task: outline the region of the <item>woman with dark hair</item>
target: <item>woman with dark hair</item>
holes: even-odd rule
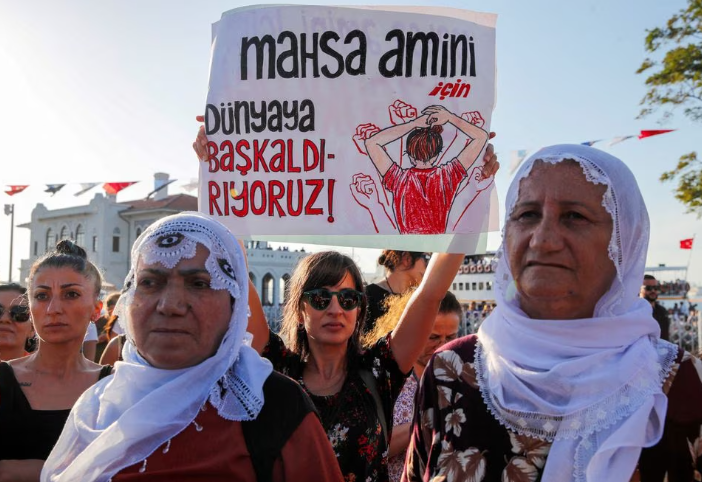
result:
[[[28,356],[0,364],[0,426],[3,434],[13,435],[0,437],[0,474],[8,480],[38,480],[44,462],[61,433],[72,406],[83,391],[111,372],[111,367],[103,367],[85,358],[80,351],[88,324],[99,317],[102,304],[99,298],[102,280],[99,271],[87,258],[85,251],[69,240],[61,240],[54,249],[32,264],[28,278],[29,309],[39,341],[37,351]]]
[[[365,291],[368,302],[368,314],[365,325],[364,332],[370,332],[373,328],[377,319],[387,312],[385,301],[388,296],[403,294],[409,289],[418,285],[424,275],[430,255],[427,253],[421,252],[390,250],[383,250],[378,259],[378,264],[384,267],[385,271],[384,279],[376,283],[372,283],[366,286]]]
[[[120,334],[123,333],[120,326],[116,322],[116,318],[113,319],[113,311],[120,296],[120,292],[113,292],[106,296],[104,304],[107,312],[94,323],[98,333],[98,341],[96,346],[95,359],[96,362],[101,361],[102,355],[111,339]]]
[[[394,404],[406,379],[430,334],[435,316],[449,283],[421,283],[408,303],[408,307],[394,330],[366,349],[360,346],[361,330],[367,309],[360,270],[350,258],[337,252],[328,251],[310,255],[300,261],[290,280],[280,337],[269,330],[257,295],[249,298],[252,314],[248,327],[254,336],[253,346],[272,362],[275,369],[298,381],[309,395],[320,414],[324,428],[335,452],[343,475],[349,480],[364,481],[388,481],[387,454],[392,431],[392,414]],[[458,268],[449,255],[437,255],[429,264],[427,272],[444,279]]]
[[[18,358],[28,355],[25,349],[29,338],[34,335],[26,297],[26,289],[18,284],[12,283],[6,284],[2,283],[0,287],[0,361]]]

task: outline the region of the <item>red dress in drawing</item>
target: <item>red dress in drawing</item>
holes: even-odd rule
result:
[[[400,232],[418,234],[441,234],[445,232],[448,218],[453,199],[459,186],[468,174],[460,162],[455,158],[449,162],[440,166],[429,169],[422,169],[412,168],[404,169],[395,164],[390,168],[383,179],[384,187],[393,194],[393,205]]]
[[[484,122],[479,112],[469,112],[458,116],[437,105],[426,107],[418,118],[416,108],[399,100],[389,107],[392,126],[382,130],[372,123],[362,124],[357,127],[354,141],[359,152],[368,156],[375,167],[384,188],[379,191],[370,173],[359,173],[354,176],[350,188],[356,202],[369,213],[376,232],[399,232],[403,234],[439,234],[454,231],[477,195],[492,183],[492,178],[482,178],[482,166],[474,166],[488,139],[488,133],[481,128]],[[465,143],[451,161],[443,164],[442,159],[452,146],[463,144],[463,138]],[[444,150],[443,125],[449,125],[455,127],[455,134],[447,140],[449,146]],[[394,160],[389,153],[389,146],[392,142],[399,146],[399,154]],[[460,193],[462,198],[454,210],[454,203]],[[469,193],[465,188],[470,182],[472,187]]]

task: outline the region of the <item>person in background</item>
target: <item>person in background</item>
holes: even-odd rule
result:
[[[26,289],[18,284],[12,283],[2,283],[0,287],[0,361],[5,361],[25,356],[29,354],[25,349],[27,342],[33,335],[33,329],[26,294]]]
[[[657,302],[660,290],[660,285],[654,276],[648,274],[644,274],[643,283],[640,289],[639,296],[649,302],[653,310],[653,317],[659,324],[661,334],[660,335],[661,339],[665,340],[669,340],[670,326],[670,318],[667,310],[658,301]]]
[[[98,334],[97,329],[95,324],[92,320],[88,325],[84,338],[81,350],[84,356],[91,361],[95,360],[96,348],[98,341]]]
[[[636,296],[644,274],[650,227],[645,205],[633,174],[622,161],[602,151],[582,145],[562,145],[543,148],[521,165],[507,193],[503,242],[498,252],[495,291],[497,306],[476,334],[453,341],[437,351],[425,371],[417,398],[412,434],[403,481],[476,480],[487,482],[522,480],[546,482],[656,481],[687,482],[700,479],[702,435],[702,364],[694,357],[659,337],[661,330],[651,314],[650,304]]]
[[[112,367],[103,367],[85,358],[80,351],[88,324],[99,317],[102,305],[99,297],[102,281],[99,271],[87,258],[85,251],[69,240],[61,240],[56,248],[34,262],[28,274],[28,294],[31,316],[38,339],[38,349],[30,355],[7,362],[0,362],[0,466],[0,481],[37,481],[44,462],[59,437],[71,409],[78,397],[91,385],[110,374]]]
[[[109,341],[115,336],[122,333],[119,325],[114,325],[114,322],[108,326],[108,322],[112,316],[114,308],[120,296],[120,292],[113,292],[106,297],[105,300],[106,313],[97,320],[95,324],[97,330],[98,336],[94,361],[98,362],[101,358],[102,354],[105,350]]]
[[[435,318],[433,327],[422,353],[414,364],[412,372],[406,381],[394,406],[393,413],[393,434],[389,448],[388,471],[390,482],[399,482],[402,474],[407,448],[409,443],[411,422],[414,412],[414,401],[419,381],[429,360],[437,348],[457,338],[462,314],[462,308],[456,297],[448,291],[442,300]],[[411,288],[408,292],[387,298],[388,313],[379,318],[372,332],[366,333],[363,337],[362,342],[363,346],[370,347],[393,330],[400,319],[413,293]]]
[[[364,332],[369,332],[373,330],[376,320],[386,313],[387,309],[384,303],[387,297],[391,295],[401,295],[411,288],[416,287],[421,281],[427,266],[430,255],[428,253],[420,252],[389,250],[383,250],[378,259],[378,265],[383,266],[385,273],[384,279],[379,282],[368,284],[365,289],[368,305],[368,315],[365,323]]]
[[[132,246],[131,269],[125,281],[125,289],[113,313],[123,321],[128,337],[123,362],[116,365],[114,376],[85,392],[74,408],[65,429],[45,465],[41,480],[56,482],[91,481],[103,482],[204,480],[342,482],[342,478],[329,443],[309,399],[298,385],[278,373],[249,346],[252,337],[246,333],[248,313],[248,275],[243,254],[233,234],[222,224],[200,213],[186,212],[160,219],[148,227]]]
[[[116,328],[120,327],[117,315],[113,314],[110,318],[105,326],[105,331],[108,335],[109,341],[101,356],[99,363],[102,365],[113,365],[118,361],[123,361],[123,349],[126,342],[126,334],[122,333],[118,334]]]

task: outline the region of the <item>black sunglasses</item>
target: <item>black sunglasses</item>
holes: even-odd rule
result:
[[[656,291],[660,291],[660,285],[656,285],[654,286],[644,286],[644,290],[647,291],[651,291],[655,290]]]
[[[29,320],[30,316],[29,306],[15,305],[9,308],[8,313],[11,320],[15,322],[25,322]],[[6,307],[0,304],[0,319],[6,311]]]
[[[337,292],[324,288],[319,288],[304,292],[303,295],[313,309],[320,311],[327,309],[331,302],[333,296],[336,295],[340,306],[344,311],[349,311],[358,307],[361,302],[365,297],[365,294],[354,289],[348,288],[343,289]]]

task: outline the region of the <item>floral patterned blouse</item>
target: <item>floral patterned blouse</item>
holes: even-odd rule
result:
[[[418,379],[416,375],[413,371],[406,381],[394,406],[393,421],[393,427],[411,422],[414,414],[414,402],[418,386]],[[388,467],[389,478],[390,482],[400,482],[406,456],[406,451],[389,458]]]
[[[309,392],[302,379],[304,364],[296,353],[288,350],[279,336],[271,332],[269,341],[261,355],[271,361],[275,370],[292,378],[300,383],[312,400],[320,415],[323,426],[331,443],[346,482],[388,482],[387,462],[388,454],[388,443],[383,435],[373,396],[359,375],[359,370],[366,370],[373,374],[381,400],[389,433],[391,432],[393,408],[407,376],[400,371],[390,349],[390,335],[379,340],[373,347],[358,355],[349,368],[349,372],[340,391],[331,396],[318,396]],[[389,441],[391,433],[387,435]]]
[[[425,371],[419,391],[408,456],[402,480],[408,481],[535,482],[540,481],[550,448],[551,443],[511,432],[497,421],[489,412],[482,398],[477,382],[473,363],[477,336],[469,335],[445,345],[431,360]],[[643,449],[632,481],[663,481],[667,473],[667,482],[688,482],[702,480],[702,362],[682,350],[663,388],[668,397],[666,425],[662,440],[654,447]]]

